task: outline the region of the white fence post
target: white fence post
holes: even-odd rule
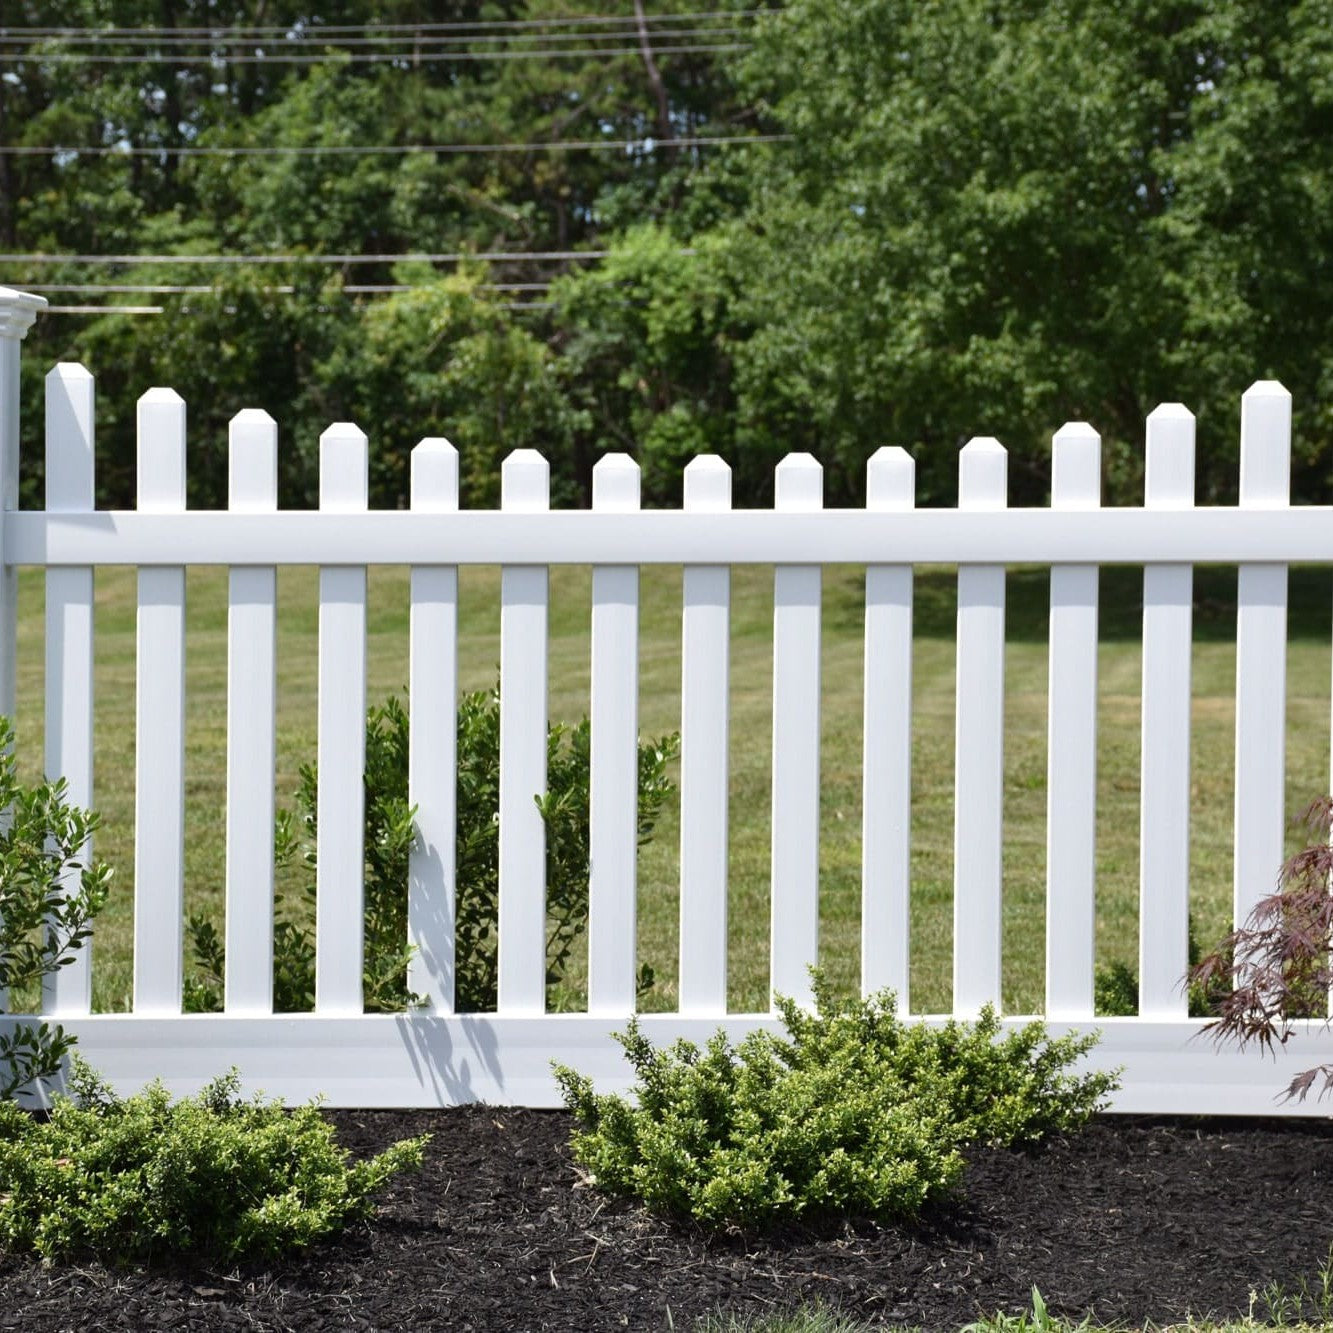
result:
[[[547,789],[547,650],[549,582],[547,566],[503,566],[501,577],[501,637],[499,827],[498,1007],[502,1013],[531,1015],[545,1013],[546,959],[545,826],[535,802]],[[515,513],[545,512],[549,507],[549,465],[535,450],[523,449],[512,452],[502,463],[502,510]]]
[[[45,772],[51,781],[65,777],[69,804],[83,809],[93,808],[93,568],[70,567],[46,570],[46,632]],[[92,376],[81,364],[60,364],[46,377],[46,512],[88,512],[94,509],[94,386]],[[72,962],[42,977],[42,1008],[47,1014],[71,1015],[91,1012],[91,938],[74,954]],[[68,895],[78,892],[80,875],[77,867],[66,871],[61,884]],[[77,854],[87,866],[92,856],[91,836]]]
[[[415,948],[408,967],[408,989],[422,997],[429,1012],[453,1013],[456,1002],[456,929],[457,649],[457,566],[412,567],[410,579],[409,803],[417,808],[416,833],[409,856],[408,943]],[[411,455],[411,505],[414,512],[438,513],[443,524],[459,507],[459,460],[456,448],[445,438],[421,440]]]
[[[225,964],[225,1010],[232,1014],[272,1013],[274,886],[273,833],[275,805],[276,649],[276,569],[271,567],[232,568],[229,572],[228,642]],[[239,412],[229,425],[229,511],[245,513],[274,512],[277,507],[277,425],[267,412],[250,409]]]
[[[1141,707],[1139,1016],[1156,1019],[1184,1019],[1189,1004],[1181,981],[1187,969],[1191,799],[1190,786],[1193,566],[1186,563],[1145,566],[1143,589],[1143,627]],[[1150,413],[1147,421],[1145,507],[1152,510],[1187,510],[1193,507],[1195,483],[1195,418],[1181,404],[1163,404]]]
[[[634,1012],[636,995],[637,885],[639,574],[638,566],[595,566],[592,575],[591,676],[589,951],[588,1011],[619,1016]],[[640,468],[629,455],[614,452],[603,457],[593,468],[593,511],[631,513],[640,508]]]
[[[321,567],[318,666],[316,949],[315,1010],[322,1015],[360,1014],[363,1010],[364,873],[364,777],[366,705],[366,568],[362,566]],[[325,512],[364,513],[368,503],[368,445],[365,433],[351,423],[331,425],[320,437],[320,510]]]
[[[910,842],[911,822],[913,566],[905,565],[870,565],[866,571],[865,598],[862,865],[861,984],[865,996],[889,986],[896,992],[899,1014],[909,1011],[910,952]],[[867,509],[887,514],[914,508],[915,462],[901,446],[877,449],[867,464]]]
[[[1236,748],[1234,864],[1234,920],[1237,927],[1245,925],[1257,901],[1275,890],[1284,858],[1287,594],[1286,564],[1242,564],[1238,568],[1236,674]],[[1277,381],[1261,381],[1251,386],[1242,397],[1240,508],[1284,509],[1289,505],[1291,400],[1288,391]]]
[[[1050,578],[1047,822],[1047,877],[1045,1018],[1090,1018],[1093,1012],[1098,644],[1099,568],[1095,565],[1053,565]],[[1054,436],[1051,505],[1056,510],[1092,510],[1101,506],[1100,436],[1086,423],[1068,423]]]
[[[0,286],[0,542],[3,538],[3,514],[18,509],[19,444],[20,438],[20,346],[38,313],[47,306],[46,298]],[[17,570],[0,558],[0,716],[15,720],[15,678]],[[0,991],[0,1002],[6,999]]]
[[[771,919],[771,989],[807,1005],[812,1000],[808,967],[818,961],[819,895],[820,700],[822,565],[816,564],[778,565],[774,575],[774,595]],[[822,468],[809,453],[792,453],[777,465],[775,481],[775,509],[784,512],[813,512],[822,509]]]
[[[987,1001],[1000,1006],[1005,618],[1005,568],[999,565],[960,566],[957,577],[954,892],[953,1013],[974,1018]],[[1000,510],[1007,506],[1007,452],[996,439],[985,437],[973,439],[961,450],[959,468],[959,510]]]
[[[679,1012],[685,1016],[725,1015],[727,1003],[730,566],[685,565],[682,577],[682,651],[679,987]],[[720,457],[702,454],[684,468],[683,505],[687,513],[723,514],[731,510],[731,470]]]
[[[180,567],[143,567],[138,571],[134,939],[134,1012],[141,1014],[174,1014],[181,1010],[184,895],[184,635],[185,569]],[[141,512],[174,513],[186,510],[186,404],[169,388],[153,388],[140,397],[138,408],[138,507]]]

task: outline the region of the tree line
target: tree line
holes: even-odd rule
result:
[[[1225,503],[1236,496],[1240,394],[1256,378],[1280,378],[1295,395],[1294,491],[1324,501],[1333,459],[1333,0],[829,0],[634,3],[334,1],[315,10],[297,0],[15,0],[0,38],[0,236],[7,254],[85,256],[56,263],[4,259],[0,283],[85,288],[51,303],[162,307],[161,315],[49,315],[38,321],[25,355],[24,496],[36,503],[41,481],[40,374],[56,360],[82,359],[98,377],[99,504],[134,504],[134,399],[151,384],[170,383],[190,407],[190,504],[226,504],[226,422],[240,407],[265,406],[280,422],[280,502],[315,503],[318,432],[333,419],[354,419],[371,437],[372,505],[405,504],[410,446],[423,435],[445,434],[460,447],[465,505],[495,504],[502,456],[527,445],[550,459],[555,504],[587,503],[592,465],[606,449],[630,451],[644,467],[645,504],[679,505],[682,466],[703,450],[731,463],[738,506],[771,503],[773,466],[788,450],[807,449],[824,463],[828,504],[861,503],[865,459],[882,444],[903,444],[917,457],[920,503],[953,503],[958,449],[972,434],[995,434],[1011,451],[1011,503],[1045,503],[1051,433],[1067,419],[1087,419],[1103,433],[1108,503],[1135,503],[1142,492],[1143,418],[1159,401],[1183,401],[1199,415],[1198,499]],[[282,263],[198,265],[189,256],[289,256]],[[87,293],[89,285],[208,290]],[[107,255],[163,255],[155,264],[110,264]],[[356,257],[458,255],[446,261]]]

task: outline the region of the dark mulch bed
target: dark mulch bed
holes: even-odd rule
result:
[[[688,1330],[697,1317],[722,1307],[754,1313],[817,1299],[868,1320],[954,1330],[977,1315],[1025,1310],[1035,1282],[1055,1314],[1137,1324],[1194,1315],[1244,1316],[1251,1289],[1276,1279],[1290,1294],[1316,1282],[1333,1240],[1333,1126],[1323,1121],[1101,1118],[1083,1134],[1030,1152],[987,1151],[973,1161],[961,1201],[913,1227],[881,1227],[870,1223],[766,1238],[713,1236],[662,1220],[581,1184],[567,1148],[570,1120],[564,1112],[471,1107],[442,1111],[330,1111],[342,1141],[361,1155],[406,1135],[434,1132],[424,1171],[394,1181],[375,1222],[298,1261],[237,1269],[202,1265],[121,1273],[94,1263],[48,1268],[27,1260],[0,1260],[0,1327],[25,1329],[439,1329],[465,1331],[668,1329]]]

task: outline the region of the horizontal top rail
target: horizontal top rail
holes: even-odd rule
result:
[[[173,514],[116,511],[70,514],[17,511],[3,517],[3,556],[5,565],[46,567],[109,565],[509,565],[792,564],[982,564],[1333,563],[1333,506],[1260,509],[1210,508],[1184,510],[1115,509],[1084,512],[1020,509],[1001,511],[916,510],[898,513],[838,510],[816,512],[730,511],[722,523],[716,515],[676,511],[645,511],[633,514],[560,511],[538,513],[481,511],[435,514],[389,511],[346,514],[288,510],[261,514],[202,510]]]

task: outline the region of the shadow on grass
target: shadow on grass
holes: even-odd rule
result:
[[[1288,593],[1288,640],[1328,640],[1333,622],[1333,577],[1327,567],[1297,566],[1290,569]],[[1235,638],[1237,573],[1235,566],[1196,566],[1194,577],[1194,638],[1196,642],[1231,642]],[[1142,566],[1114,566],[1100,569],[1100,639],[1104,642],[1139,642],[1142,632]],[[1006,638],[1012,642],[1047,642],[1049,614],[1049,569],[1045,567],[1011,567],[1006,580]],[[913,620],[916,637],[953,639],[956,627],[956,570],[951,567],[923,566],[916,570]],[[849,583],[844,597],[829,600],[826,610],[827,624],[850,630],[860,628],[864,612],[864,577]]]

